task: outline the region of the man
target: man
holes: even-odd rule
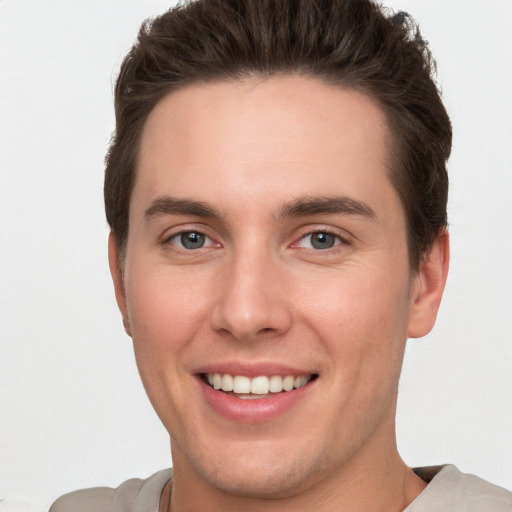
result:
[[[512,509],[512,494],[449,466],[411,470],[399,457],[395,437],[396,395],[406,339],[426,335],[433,327],[446,280],[449,256],[446,211],[447,189],[446,163],[451,147],[451,126],[431,75],[433,65],[424,41],[405,14],[387,17],[371,1],[251,0],[238,1],[201,0],[179,7],[144,26],[135,45],[123,64],[116,88],[116,133],[107,158],[105,201],[110,226],[109,259],[117,299],[126,331],[133,339],[139,371],[152,404],[170,434],[174,472],[162,471],[146,481],[130,480],[118,488],[80,491],[59,499],[51,511],[297,511],[503,511]]]

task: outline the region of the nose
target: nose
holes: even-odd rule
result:
[[[218,298],[212,310],[211,321],[213,329],[220,332],[228,333],[238,341],[253,341],[263,337],[267,338],[281,335],[287,332],[292,324],[292,311],[286,293],[285,276],[279,264],[261,250],[257,253],[248,251],[234,257],[219,276],[218,288],[219,292]]]

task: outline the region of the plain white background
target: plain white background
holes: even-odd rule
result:
[[[137,376],[130,340],[123,332],[107,270],[106,247],[107,231],[102,202],[103,159],[113,127],[112,88],[121,59],[132,44],[141,21],[166,9],[171,4],[163,0],[90,0],[86,2],[55,0],[0,0],[0,500],[0,510],[44,511],[56,496],[77,488],[100,485],[115,486],[129,477],[144,477],[170,464],[168,437],[149,404]],[[451,188],[449,211],[452,240],[451,274],[435,332],[421,340],[409,340],[399,397],[398,436],[401,453],[410,466],[451,463],[506,487],[512,488],[512,96],[512,0],[448,0],[391,0],[385,4],[408,11],[417,19],[438,61],[439,77],[454,128],[453,155],[449,165]]]

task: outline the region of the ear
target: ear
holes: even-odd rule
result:
[[[123,319],[123,324],[126,332],[130,337],[132,336],[130,324],[128,316],[126,294],[124,286],[122,269],[120,267],[118,246],[117,241],[112,231],[109,233],[108,246],[108,256],[110,271],[112,277],[115,293],[117,303]]]
[[[417,338],[424,336],[430,332],[434,326],[447,278],[449,263],[449,234],[445,231],[438,236],[431,249],[422,262],[418,272],[414,279],[412,291],[410,317],[408,328],[408,337]]]

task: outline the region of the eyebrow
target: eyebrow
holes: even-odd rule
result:
[[[357,215],[371,219],[375,219],[375,212],[371,207],[362,201],[356,200],[346,196],[306,196],[283,204],[277,215],[278,220],[291,217],[301,217],[313,215],[330,214]],[[154,200],[146,210],[144,216],[146,222],[164,215],[192,215],[197,217],[218,219],[222,217],[221,213],[209,204],[201,201],[174,198],[170,196],[164,196]]]
[[[144,216],[145,220],[149,221],[154,218],[166,215],[191,215],[206,218],[221,218],[221,213],[210,205],[204,202],[185,199],[179,199],[168,196],[156,198],[146,210]]]
[[[311,215],[330,214],[359,215],[373,220],[376,216],[374,211],[369,205],[362,201],[356,200],[346,196],[309,196],[297,199],[289,203],[285,203],[281,208],[278,214],[279,219],[290,217],[298,217]]]

